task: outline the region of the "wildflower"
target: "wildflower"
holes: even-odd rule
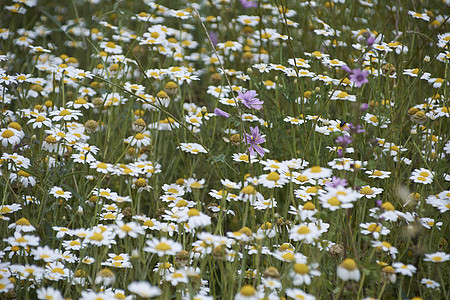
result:
[[[258,4],[257,3],[252,1],[253,0],[240,0],[240,2],[243,8],[248,9],[246,8],[251,8],[258,7]]]
[[[329,95],[331,100],[346,100],[351,102],[355,102],[356,101],[356,97],[355,95],[351,95],[344,91],[341,91],[337,90],[333,92],[332,90]]]
[[[256,289],[251,285],[246,285],[242,287],[239,292],[235,295],[234,300],[256,300],[260,299],[258,296]]]
[[[207,153],[206,149],[201,145],[196,143],[180,143],[180,145],[178,148],[185,152],[187,152],[193,154],[203,153]]]
[[[198,180],[195,178],[189,178],[185,180],[184,184],[187,192],[191,192],[193,189],[196,190],[203,188],[205,183],[205,179],[202,179]]]
[[[118,45],[111,41],[108,42],[104,41],[106,42],[101,42],[100,47],[106,52],[110,54],[121,54],[122,52],[122,47]]]
[[[426,278],[422,278],[420,282],[422,284],[426,285],[427,288],[436,289],[438,289],[440,286],[441,285],[437,282],[433,280]]]
[[[314,240],[320,237],[321,233],[318,227],[313,223],[302,223],[291,228],[289,238],[295,241],[304,241],[309,244],[314,242]]]
[[[44,288],[44,287],[37,290],[37,295],[38,299],[45,300],[51,299],[52,300],[62,300],[64,299],[60,291],[52,287]]]
[[[96,274],[95,283],[96,284],[101,284],[104,286],[108,286],[115,282],[115,276],[113,272],[109,269],[107,268],[103,268]]]
[[[281,174],[281,175],[276,172],[269,172],[271,173],[267,174],[260,175],[259,179],[259,183],[266,187],[270,188],[279,187],[283,187],[284,184],[289,182],[289,180],[285,175]]]
[[[377,170],[369,170],[364,172],[369,175],[370,178],[375,178],[382,179],[389,178],[391,173],[392,172]]]
[[[348,73],[350,74],[350,80],[358,87],[360,87],[366,83],[368,83],[368,81],[367,77],[369,74],[369,72],[365,70],[358,69],[351,69],[347,66],[343,66],[342,69]]]
[[[35,229],[35,227],[31,225],[29,221],[25,218],[22,218],[16,221],[16,222],[9,225],[8,228],[14,228],[15,230],[20,232],[21,231],[27,232],[34,231]]]
[[[436,263],[443,262],[450,260],[450,254],[446,254],[445,252],[434,252],[436,253],[426,254],[425,255],[424,261],[428,261]]]
[[[149,282],[143,281],[139,281],[141,282],[132,282],[132,283],[128,285],[128,290],[132,293],[133,293],[143,298],[150,298],[161,295],[161,291],[158,287],[152,286]]]
[[[419,13],[409,10],[408,12],[409,16],[410,14],[413,18],[420,19],[427,21],[430,21],[430,17],[425,13]]]
[[[418,183],[424,184],[428,184],[432,183],[433,179],[433,173],[430,171],[426,169],[422,168],[418,169],[415,169],[412,173],[409,179],[413,180],[413,182]]]
[[[269,152],[268,151],[260,146],[258,145],[264,143],[266,140],[264,136],[260,135],[259,130],[259,129],[256,125],[254,128],[250,127],[251,135],[246,133],[245,132],[246,139],[246,143],[251,146],[248,149],[249,153],[251,156],[255,156],[255,151],[262,157],[263,157],[265,152]]]
[[[123,239],[127,236],[129,236],[133,238],[137,238],[139,234],[145,234],[144,230],[140,225],[135,222],[124,223],[123,221],[116,221],[116,225],[113,226],[113,228],[118,237]]]
[[[396,255],[398,252],[397,248],[393,247],[389,242],[383,241],[384,242],[378,241],[372,241],[372,247],[375,247],[380,249],[388,253],[395,259]]]
[[[361,275],[356,263],[353,259],[349,258],[347,258],[338,266],[337,271],[337,273],[338,277],[344,281],[352,280],[356,281],[359,281]]]
[[[258,162],[257,156],[254,156],[255,154],[254,155],[249,157],[250,156],[244,153],[234,153],[233,156],[232,155],[234,161],[238,162],[242,162],[249,163],[251,159],[251,162]]]
[[[61,258],[62,257],[51,248],[47,246],[42,247],[38,246],[37,248],[32,250],[30,254],[34,256],[34,260],[43,260],[43,261],[48,263],[49,262],[55,261]]]
[[[230,114],[218,108],[215,108],[214,112],[217,116],[226,117],[224,118],[229,118],[230,116]]]
[[[144,248],[144,251],[152,253],[156,253],[160,257],[164,255],[174,255],[180,251],[182,250],[182,245],[169,239],[163,237],[161,240],[155,238],[146,242],[148,246]]]
[[[378,239],[380,237],[380,233],[382,235],[388,235],[390,232],[391,231],[382,225],[377,223],[362,223],[361,222],[360,227],[364,229],[360,232],[365,235],[373,234],[371,235],[376,239]]]
[[[21,138],[20,133],[16,130],[12,128],[4,129],[4,128],[0,130],[0,140],[3,147],[7,147],[9,143],[12,147],[13,146],[17,144],[20,143]]]
[[[391,265],[395,268],[396,273],[399,273],[403,275],[412,277],[413,275],[413,273],[415,273],[417,269],[416,267],[410,264],[406,265],[400,262],[396,262]]]
[[[391,283],[395,283],[397,277],[395,273],[395,269],[391,266],[387,265],[388,266],[383,267],[381,271],[383,272],[382,275],[388,278]]]
[[[55,186],[49,191],[49,194],[54,196],[56,198],[65,198],[63,199],[68,200],[72,197],[72,193],[71,192],[62,190],[62,188]]]
[[[255,90],[250,90],[244,93],[238,92],[238,94],[237,99],[241,101],[247,108],[253,108],[257,110],[259,110],[262,108],[262,104],[265,102],[258,100],[260,99],[256,98],[257,94]]]
[[[308,177],[309,178],[315,179],[320,178],[326,178],[331,176],[332,172],[332,170],[331,169],[323,168],[319,166],[314,166],[310,168],[303,171],[302,174]]]
[[[61,120],[66,121],[78,120],[79,117],[83,115],[82,114],[79,110],[74,110],[70,109],[60,108],[61,109],[53,110],[54,111],[50,112],[50,116],[53,116],[52,121],[56,122]]]
[[[289,288],[287,289],[286,290],[286,295],[294,299],[315,300],[316,299],[315,297],[305,292],[300,289],[296,288]]]
[[[304,284],[308,285],[311,284],[311,278],[316,276],[320,276],[321,272],[317,270],[315,269],[317,269],[319,265],[318,263],[306,264],[306,262],[298,262],[293,265],[293,269],[290,273],[291,278],[292,276],[292,281],[294,285],[300,285]]]

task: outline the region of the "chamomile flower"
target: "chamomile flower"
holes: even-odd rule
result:
[[[332,174],[332,170],[327,168],[325,168],[318,166],[314,166],[310,168],[303,171],[302,174],[308,177],[313,179],[324,178],[330,177]]]
[[[364,172],[369,175],[370,178],[374,178],[381,179],[389,178],[392,172],[387,171],[375,170],[369,170]]]
[[[146,242],[147,246],[147,247],[144,248],[144,251],[157,254],[159,256],[170,255],[174,255],[182,250],[182,245],[179,243],[169,239],[163,237],[162,239],[154,238]]]
[[[19,144],[22,138],[19,132],[16,130],[12,128],[6,128],[8,129],[2,128],[4,129],[0,129],[0,140],[3,147],[7,147],[9,145],[8,144],[12,146]]]
[[[338,266],[337,270],[337,274],[340,279],[344,281],[353,280],[357,282],[360,280],[360,276],[361,276],[360,272],[356,263],[353,259],[349,258],[347,258]]]
[[[318,263],[313,263],[307,264],[305,260],[301,262],[297,262],[293,265],[292,270],[290,273],[290,275],[292,279],[292,283],[295,285],[310,285],[313,277],[320,276],[321,272],[317,270],[317,269],[319,265]]]
[[[118,237],[122,239],[128,236],[133,237],[131,238],[136,238],[141,234],[145,234],[144,230],[139,224],[135,222],[131,222],[125,223],[123,221],[117,220],[115,226],[114,224],[112,228]]]
[[[397,248],[393,247],[391,243],[384,241],[372,241],[372,247],[377,248],[389,254],[395,259],[398,252]]]
[[[72,193],[68,191],[65,191],[61,188],[57,186],[53,186],[49,192],[49,194],[54,196],[56,198],[62,198],[66,200],[70,200],[68,199],[72,198]]]
[[[419,168],[421,169],[415,169],[412,173],[409,179],[416,183],[427,184],[429,184],[433,182],[433,177],[434,177],[432,172],[424,168]]]
[[[68,109],[64,108],[59,108],[61,109],[56,109],[50,112],[50,114],[49,114],[52,118],[52,122],[57,122],[61,120],[65,121],[69,121],[78,120],[78,118],[83,115],[82,114],[79,110]]]
[[[449,260],[450,260],[450,254],[448,254],[444,252],[434,252],[436,253],[426,254],[425,255],[424,261],[427,261],[435,263],[445,262]]]
[[[45,300],[50,300],[48,299],[55,300],[62,300],[64,299],[60,291],[51,287],[49,287],[45,288],[43,287],[37,290],[37,295],[38,299]]]
[[[202,145],[195,143],[180,143],[180,145],[178,148],[185,152],[193,154],[206,153],[207,153],[207,151]]]
[[[392,264],[392,267],[395,268],[395,272],[403,275],[412,277],[415,272],[416,272],[417,268],[414,266],[410,264],[408,264],[406,265],[400,262],[396,262]]]
[[[433,280],[426,278],[422,278],[420,282],[422,284],[426,285],[427,288],[435,289],[439,289],[440,285],[439,283]]]
[[[314,240],[320,237],[321,233],[318,227],[313,223],[301,223],[303,224],[296,225],[291,228],[289,238],[295,241],[304,241],[308,244],[310,244],[314,242]]]
[[[264,174],[259,176],[258,183],[268,188],[272,188],[276,187],[280,188],[284,186],[287,182],[288,184],[289,180],[285,175],[277,173],[278,172],[271,172],[268,174]]]
[[[289,288],[287,289],[286,290],[286,295],[294,299],[315,300],[316,299],[314,296],[307,293],[300,289],[296,288]]]
[[[100,46],[106,53],[111,54],[122,54],[122,47],[118,45],[111,41],[105,41],[100,43]]]

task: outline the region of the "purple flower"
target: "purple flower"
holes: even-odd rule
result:
[[[356,126],[351,123],[349,123],[348,126],[350,133],[353,134],[364,133],[365,131],[361,125],[358,125]]]
[[[343,68],[341,69],[350,74],[350,81],[351,81],[356,84],[357,87],[361,87],[363,84],[368,83],[368,81],[367,77],[369,74],[369,72],[365,70],[358,69],[351,69],[347,66],[346,65],[342,67]]]
[[[357,87],[361,87],[364,84],[369,82],[367,78],[367,77],[369,74],[369,72],[365,70],[358,69],[354,69],[350,75],[350,81],[354,82],[355,83]]]
[[[216,32],[209,32],[209,36],[214,47],[215,45],[216,47],[216,43],[217,44],[219,40],[218,35]]]
[[[367,103],[363,103],[360,105],[360,109],[362,112],[368,109],[369,108],[369,104]]]
[[[240,0],[241,4],[244,8],[248,8],[257,7],[258,5],[258,4],[250,0]]]
[[[372,46],[375,42],[376,38],[375,40],[375,37],[371,36],[369,36],[366,41],[366,42],[368,46]]]
[[[353,140],[351,136],[340,136],[336,138],[335,142],[343,146],[344,147],[345,147],[351,143],[353,142]]]
[[[262,108],[262,104],[265,103],[257,98],[256,99],[257,94],[255,90],[249,90],[243,94],[240,92],[238,92],[238,94],[237,99],[241,100],[245,106],[249,108],[253,108],[257,110],[259,110]]]
[[[259,130],[259,129],[256,125],[254,128],[250,127],[251,135],[246,133],[245,132],[246,143],[251,146],[248,149],[251,156],[255,156],[255,151],[262,157],[264,156],[265,150],[260,146],[258,145],[263,143],[266,141],[264,137],[260,135]]]
[[[325,183],[328,187],[332,187],[335,188],[339,186],[347,187],[347,183],[346,179],[342,179],[339,177],[333,176],[331,181],[326,181]]]
[[[227,118],[231,115],[230,114],[218,108],[215,108],[214,113],[218,116],[219,116]]]

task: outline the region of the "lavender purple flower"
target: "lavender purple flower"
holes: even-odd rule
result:
[[[230,114],[218,108],[215,108],[214,113],[218,116],[224,117],[226,118],[230,117]]]
[[[255,90],[250,90],[244,93],[238,92],[238,94],[237,99],[241,100],[245,106],[249,108],[253,108],[257,110],[259,110],[262,108],[262,104],[265,103],[257,98],[256,99],[257,94]]]
[[[351,123],[349,123],[348,126],[350,133],[353,134],[364,133],[365,131],[365,129],[360,125],[356,125],[356,126]]]
[[[264,156],[265,150],[260,146],[258,145],[263,143],[266,141],[264,137],[260,135],[258,126],[253,127],[255,128],[250,127],[251,135],[246,133],[245,134],[246,144],[250,145],[248,149],[251,157],[255,155],[255,151],[262,157]]]
[[[241,4],[243,7],[244,8],[248,8],[257,7],[258,5],[258,4],[250,0],[240,0]]]
[[[325,183],[328,187],[332,187],[335,188],[339,186],[347,187],[347,183],[346,179],[342,179],[339,177],[333,176],[331,181],[326,181]]]
[[[214,46],[216,46],[219,40],[218,34],[215,32],[210,32],[208,33],[210,38],[213,45]]]
[[[351,81],[356,84],[357,87],[360,87],[366,83],[368,83],[368,81],[367,77],[369,74],[369,72],[365,70],[362,70],[358,68],[353,70],[351,69],[347,66],[343,66],[342,69],[343,70],[348,73],[350,74],[350,81]]]
[[[350,143],[354,142],[353,141],[352,137],[347,135],[348,136],[340,136],[336,138],[335,142],[339,144],[344,147],[347,147]]]

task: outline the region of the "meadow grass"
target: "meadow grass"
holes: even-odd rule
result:
[[[207,0],[201,1],[3,0],[0,22],[0,198],[0,298],[5,299],[353,299],[450,299],[449,245],[450,175],[449,64],[448,1],[370,1]]]

